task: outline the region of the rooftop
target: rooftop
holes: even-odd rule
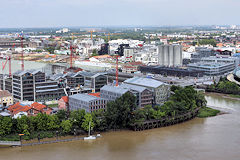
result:
[[[0,90],[0,98],[5,97],[7,97],[12,96],[10,92],[6,90]]]
[[[162,85],[169,85],[160,81],[149,78],[135,77],[132,78],[128,79],[123,82],[130,84],[143,86],[152,88],[156,88]]]
[[[99,99],[101,99],[101,98],[94,96],[86,94],[74,94],[76,95],[72,95],[68,97],[71,98],[83,101],[87,102]]]
[[[102,87],[101,90],[103,90],[115,93],[123,94],[129,91],[129,89],[125,88],[123,88],[120,86],[106,85]]]

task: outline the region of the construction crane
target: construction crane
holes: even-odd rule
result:
[[[93,30],[89,31],[91,34],[91,40],[93,40],[93,32],[94,32],[96,31]]]
[[[120,85],[118,83],[118,61],[119,55],[116,55],[116,86]]]
[[[117,35],[121,35],[125,33],[112,33],[108,32],[107,35],[105,32],[105,37],[106,35],[109,43],[110,40],[110,36]]]
[[[2,72],[5,68],[8,61],[9,64],[9,77],[11,77],[11,56],[7,56],[6,59],[5,63],[3,64],[2,65]]]
[[[10,55],[6,57],[6,60],[4,64],[2,64],[2,71],[4,71],[4,70],[8,61],[9,65],[9,77],[11,77],[12,76],[11,71],[11,55]],[[12,47],[13,49],[15,45],[15,42]]]
[[[22,36],[18,35],[21,39],[21,49],[22,47],[21,55],[21,59],[22,63],[21,66],[23,72],[24,70],[24,62],[23,49],[23,38],[24,40],[23,35],[23,31],[21,35]]]

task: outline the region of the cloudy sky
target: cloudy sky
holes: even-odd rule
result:
[[[239,24],[239,15],[240,0],[0,0],[0,28],[9,27],[52,27],[75,26],[120,26],[124,25],[133,26],[139,25],[144,26],[157,25],[155,26],[170,25],[206,25]]]

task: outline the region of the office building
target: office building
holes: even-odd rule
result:
[[[75,110],[84,109],[85,111],[90,113],[94,111],[101,110],[105,111],[107,102],[105,99],[90,95],[86,94],[77,94],[69,96],[69,108],[71,111]]]
[[[134,78],[128,79],[124,81],[124,83],[134,85],[145,87],[150,90],[153,94],[153,104],[156,104],[161,105],[165,103],[170,95],[170,85],[167,84],[160,81],[149,78],[135,77]]]

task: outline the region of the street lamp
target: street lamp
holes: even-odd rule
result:
[[[20,144],[22,147],[22,136],[25,134],[19,134]]]

